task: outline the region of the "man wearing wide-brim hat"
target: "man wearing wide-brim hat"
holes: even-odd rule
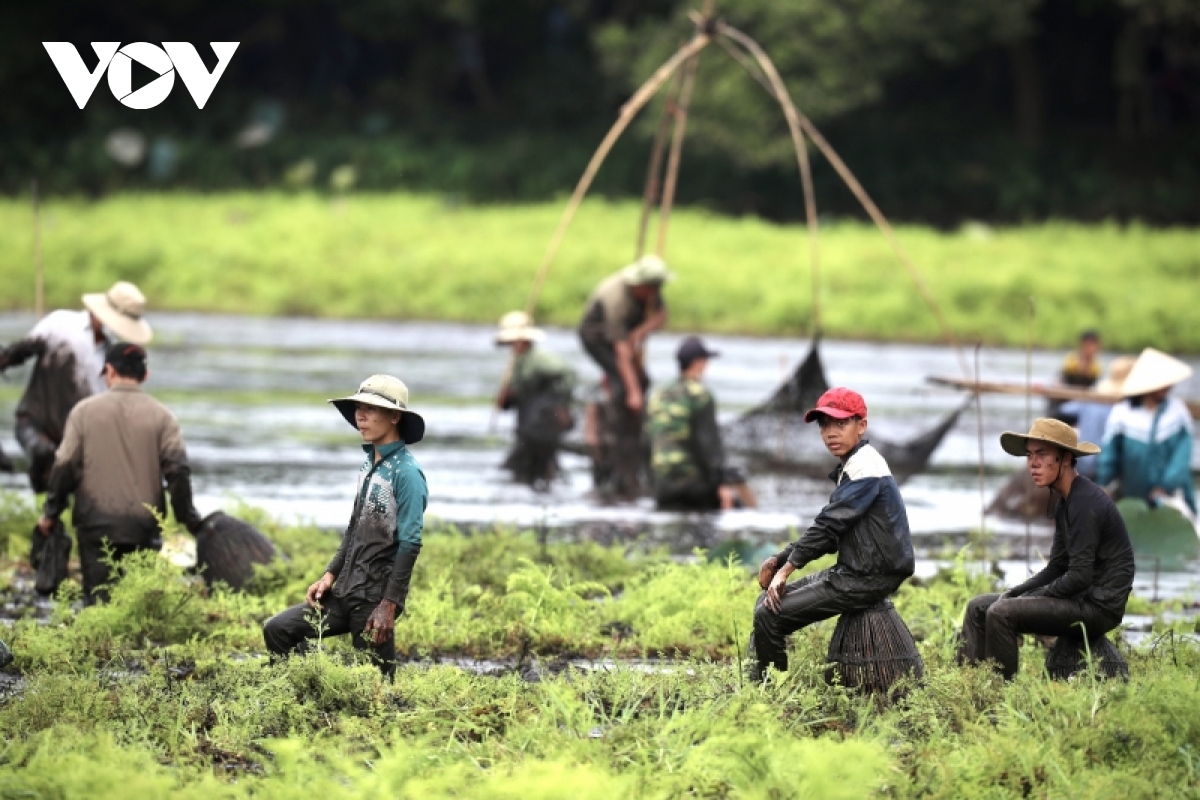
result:
[[[1104,451],[1099,458],[1097,480],[1104,487],[1118,481],[1121,496],[1138,498],[1152,504],[1174,495],[1180,495],[1194,515],[1197,510],[1191,467],[1194,432],[1193,419],[1185,403],[1169,395],[1172,388],[1190,377],[1193,371],[1187,364],[1153,348],[1146,348],[1139,356],[1119,389],[1125,399],[1114,407],[1108,419],[1103,440]]]
[[[503,464],[517,481],[542,489],[558,474],[557,455],[562,437],[573,425],[571,406],[577,374],[564,360],[536,345],[545,339],[545,332],[534,326],[528,314],[522,311],[512,311],[501,318],[495,341],[498,346],[512,349],[508,377],[497,395],[497,407],[501,409],[515,408],[517,412],[514,444]]]
[[[646,393],[650,382],[642,363],[645,344],[650,333],[661,329],[667,320],[667,310],[661,293],[662,285],[673,277],[665,262],[656,255],[645,255],[600,283],[589,298],[579,329],[580,340],[585,350],[605,374],[607,390],[610,397],[616,443],[613,454],[616,494],[634,496],[640,493],[640,474],[645,466],[641,438]]]
[[[113,338],[143,346],[151,340],[154,332],[144,318],[146,299],[133,283],[118,281],[107,292],[82,295],[83,311],[55,310],[39,321],[25,338],[12,344],[0,351],[0,372],[34,357],[35,363],[25,391],[17,406],[15,436],[29,459],[29,478],[35,492],[45,492],[56,449],[62,440],[68,414],[78,401],[106,390],[102,376],[106,350]]]
[[[1058,420],[1040,418],[1026,434],[1008,432],[1001,435],[1001,445],[1008,454],[1026,459],[1031,478],[1039,488],[1049,488],[1059,500],[1054,512],[1055,532],[1047,566],[1028,580],[1000,594],[979,595],[968,604],[964,618],[960,659],[972,663],[993,661],[1007,680],[1015,676],[1018,667],[1021,634],[1056,636],[1081,635],[1081,626],[1090,641],[1120,625],[1134,578],[1134,556],[1126,526],[1113,501],[1102,488],[1076,471],[1077,458],[1095,456],[1102,448],[1079,440],[1073,428]]]
[[[360,470],[352,516],[340,547],[321,578],[307,589],[306,602],[285,610],[264,623],[264,637],[267,648],[276,658],[301,651],[307,641],[322,635],[352,634],[355,648],[370,651],[385,675],[392,676],[395,668],[394,623],[404,611],[411,577],[422,543],[423,518],[428,495],[425,477],[408,447],[424,438],[425,420],[409,408],[407,387],[400,379],[387,375],[374,375],[364,381],[353,395],[329,401],[360,434],[367,457]],[[321,613],[321,632],[312,623],[313,610]]]

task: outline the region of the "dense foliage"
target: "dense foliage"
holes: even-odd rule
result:
[[[551,203],[513,207],[457,205],[432,196],[360,196],[332,200],[315,194],[124,195],[100,202],[55,201],[44,208],[43,244],[49,305],[77,306],[79,295],[120,279],[137,281],[150,299],[150,308],[395,319],[442,319],[491,323],[507,310],[522,306],[562,207]],[[1200,280],[1200,234],[1186,230],[1154,230],[1138,226],[1051,224],[994,230],[975,225],[948,234],[911,226],[899,233],[961,340],[1023,345],[1028,334],[1029,297],[1039,304],[1034,339],[1044,345],[1069,345],[1083,327],[1098,326],[1113,349],[1136,350],[1148,345],[1174,351],[1200,352],[1194,294],[1180,289]],[[805,229],[689,211],[674,214],[666,256],[680,276],[667,289],[673,329],[804,336],[811,327],[811,282]],[[859,223],[827,224],[821,233],[824,328],[836,337],[938,341],[941,335],[929,310],[878,232]],[[593,285],[632,258],[638,210],[635,204],[594,201],[584,205],[541,294],[536,316],[540,322],[574,326]],[[0,307],[29,308],[34,284],[30,207],[16,200],[0,202]]]
[[[259,575],[252,593],[209,592],[158,557],[131,561],[108,606],[75,611],[69,583],[46,624],[24,619],[0,631],[18,655],[0,705],[0,796],[359,797],[363,796],[626,797],[1188,797],[1200,790],[1200,647],[1165,628],[1148,646],[1127,652],[1133,675],[1128,683],[1103,683],[1086,674],[1068,683],[1049,682],[1039,668],[1043,652],[1027,645],[1022,674],[1008,686],[984,669],[961,669],[952,664],[955,631],[965,599],[991,584],[988,574],[969,577],[961,564],[927,584],[904,587],[896,604],[920,642],[928,677],[891,705],[826,686],[822,677],[828,622],[793,636],[792,670],[758,685],[747,683],[737,665],[754,594],[749,573],[739,565],[673,561],[633,550],[576,544],[539,544],[532,536],[501,532],[468,537],[446,530],[429,535],[406,614],[396,628],[407,663],[389,685],[341,641],[323,642],[316,653],[275,666],[263,660],[257,626],[267,615],[298,599],[336,542],[332,533],[277,526],[258,518],[290,560]],[[32,508],[10,498],[2,510],[8,550],[4,578],[17,584]],[[484,662],[429,663],[434,653],[490,659]],[[568,666],[567,658],[619,657],[599,665]]]

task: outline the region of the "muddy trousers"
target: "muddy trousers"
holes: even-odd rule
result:
[[[157,539],[147,543],[125,544],[113,544],[103,537],[81,535],[77,534],[85,605],[89,605],[110,600],[107,585],[115,578],[113,567],[106,558],[106,552],[111,553],[111,562],[117,563],[130,554],[144,550],[160,551],[162,541]]]
[[[27,417],[17,417],[14,433],[19,444],[29,460],[28,473],[31,487],[35,493],[43,493],[48,489],[49,477],[54,461],[58,443],[53,440],[35,423]]]
[[[1081,633],[1080,625],[1084,626],[1088,638],[1092,639],[1116,628],[1122,619],[1099,609],[1086,600],[1052,598],[1040,596],[1024,596],[1000,600],[1000,594],[986,594],[969,601],[964,619],[959,657],[960,662],[976,664],[990,659],[997,663],[1005,679],[1012,679],[1018,671],[1021,634],[1056,636]]]
[[[796,631],[815,623],[848,612],[869,608],[892,594],[893,589],[853,592],[839,591],[830,585],[827,571],[822,571],[790,584],[777,613],[765,606],[766,591],[761,593],[755,607],[752,633],[749,649],[756,661],[753,676],[759,680],[769,665],[785,673],[788,668],[786,637]]]
[[[322,636],[337,636],[351,633],[354,647],[361,651],[368,651],[385,676],[392,677],[395,670],[395,643],[393,638],[376,647],[363,637],[366,620],[379,604],[359,598],[343,598],[327,593],[322,600],[323,630]],[[318,638],[319,633],[311,620],[319,613],[303,602],[286,610],[267,620],[263,627],[264,641],[269,652],[275,657],[306,652],[309,640]]]

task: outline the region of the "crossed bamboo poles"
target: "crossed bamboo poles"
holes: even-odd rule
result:
[[[802,184],[809,239],[813,297],[813,335],[821,332],[819,237],[817,213],[810,165],[805,140],[805,134],[830,163],[887,240],[935,318],[947,342],[953,347],[965,376],[971,374],[958,340],[924,279],[878,206],[814,124],[796,108],[772,60],[756,41],[743,32],[712,16],[713,0],[706,0],[703,11],[689,14],[696,27],[694,34],[640,86],[621,108],[618,117],[594,153],[571,196],[541,262],[525,306],[525,312],[531,316],[550,269],[576,213],[606,157],[629,124],[672,75],[680,74],[674,99],[669,99],[655,138],[644,193],[636,255],[640,257],[645,251],[646,233],[658,183],[669,120],[673,118],[674,126],[662,189],[656,252],[661,257],[665,250],[667,228],[672,207],[687,116],[700,52],[715,41],[777,100],[785,116],[795,150]]]

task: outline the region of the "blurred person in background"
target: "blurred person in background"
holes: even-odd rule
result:
[[[742,482],[727,465],[713,396],[701,381],[710,359],[719,356],[718,352],[708,348],[698,336],[688,336],[680,343],[676,355],[680,370],[677,380],[655,392],[648,406],[648,426],[651,443],[651,465],[656,503],[660,510],[725,510],[734,508],[737,498],[733,484]]]
[[[1103,441],[1108,419],[1113,409],[1113,405],[1107,402],[1074,400],[1063,404],[1061,410],[1063,415],[1074,420],[1081,439],[1092,442]],[[1095,386],[1095,392],[1100,395],[1111,396],[1120,396],[1123,384],[1134,364],[1136,359],[1129,356],[1124,356],[1114,360],[1110,366],[1106,377]],[[1099,459],[1089,458],[1078,462],[1077,469],[1078,473],[1096,481],[1099,465]]]
[[[495,342],[498,346],[512,348],[512,365],[508,380],[501,388],[496,402],[499,409],[516,409],[515,441],[504,463],[516,481],[544,490],[558,473],[557,455],[563,436],[574,424],[571,412],[572,397],[576,382],[576,372],[559,357],[537,346],[545,337],[544,331],[533,326],[532,321],[524,311],[512,311],[501,318]]]
[[[39,321],[27,336],[0,351],[0,372],[34,358],[34,366],[24,393],[17,406],[15,433],[17,440],[29,459],[29,481],[35,493],[46,492],[57,446],[62,442],[68,416],[77,403],[106,389],[102,376],[106,350],[110,342],[109,331],[117,339],[140,345],[146,345],[152,338],[152,329],[143,317],[146,301],[139,289],[129,282],[117,282],[105,293],[87,294],[82,297],[84,310],[55,310]]]
[[[1075,388],[1088,389],[1094,386],[1099,379],[1102,371],[1102,366],[1098,358],[1101,345],[1099,334],[1093,330],[1086,330],[1080,334],[1077,347],[1066,355],[1060,369],[1059,380],[1063,385]],[[1046,416],[1060,420],[1075,425],[1076,419],[1063,409],[1063,400],[1050,400],[1047,404]]]
[[[604,423],[614,431],[615,446],[612,453],[612,486],[598,488],[619,497],[631,499],[640,495],[647,454],[642,439],[646,392],[650,382],[644,366],[644,351],[649,335],[663,327],[667,318],[667,310],[662,297],[662,285],[672,277],[665,262],[655,255],[645,255],[599,284],[589,298],[579,329],[580,339],[585,351],[604,372],[610,402]]]
[[[1104,487],[1119,481],[1119,496],[1140,498],[1151,505],[1178,496],[1194,516],[1197,509],[1191,467],[1193,449],[1194,423],[1187,404],[1169,396],[1171,388],[1191,377],[1192,370],[1188,365],[1153,348],[1146,348],[1136,360],[1122,386],[1121,393],[1126,399],[1114,407],[1107,421],[1097,473],[1098,483]]]

